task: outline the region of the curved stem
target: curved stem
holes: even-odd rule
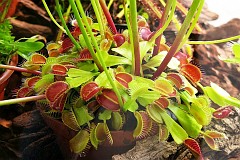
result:
[[[203,1],[200,1],[199,8],[198,6],[197,13],[196,12],[195,16],[192,22],[191,23],[191,24],[187,32],[179,46],[177,50],[177,51],[181,49],[184,44],[185,44],[189,37],[195,27],[197,23],[203,7],[204,3],[205,0],[201,0]]]
[[[162,27],[162,28],[155,32],[150,36],[150,40],[148,41],[153,41],[163,33],[166,29],[172,20],[172,18],[174,15],[175,10],[176,6],[176,0],[171,0],[172,4],[171,9],[171,11],[168,18]]]
[[[166,20],[168,16],[168,14],[171,9],[171,8],[173,1],[169,0],[168,0],[164,7],[165,7],[164,11],[160,20],[160,23],[157,30],[160,30],[161,29],[163,25],[161,24],[165,24]],[[152,56],[156,56],[158,53],[160,46],[160,45],[162,34],[158,36],[155,41],[155,45],[154,47]]]
[[[136,62],[134,64],[134,75],[139,76],[140,76],[141,72],[141,61],[140,54],[139,39],[138,32],[137,15],[137,11],[136,0],[130,0],[130,18],[131,22],[132,34],[133,43],[131,44],[134,49],[133,55],[134,57],[134,61],[132,62]]]
[[[91,3],[93,7],[94,11],[95,14],[97,19],[99,28],[100,30],[100,34],[103,40],[104,34],[104,30],[105,32],[104,27],[105,27],[103,21],[103,17],[101,16],[102,14],[101,15],[102,9],[101,11],[100,5],[98,0],[91,0]]]
[[[88,48],[95,63],[100,71],[103,71],[102,67],[96,55],[93,47],[89,39],[88,35],[84,26],[82,22],[82,20],[80,16],[76,5],[74,1],[75,0],[69,0],[69,2],[72,8],[72,10],[76,19],[78,24],[83,36]]]
[[[55,0],[56,4],[56,9],[58,14],[63,26],[64,26],[65,29],[67,34],[78,50],[82,49],[81,48],[80,44],[78,43],[72,35],[66,24],[66,23],[61,11],[61,7],[59,3],[59,0]]]
[[[23,103],[28,102],[35,101],[43,99],[45,99],[45,95],[36,95],[38,96],[33,96],[29,97],[19,98],[4,100],[0,101],[0,106],[10,105],[12,104]]]
[[[1,17],[0,22],[3,22],[6,17],[7,14],[10,7],[11,3],[12,0],[8,0],[5,6],[4,7],[3,13],[2,13]]]
[[[117,33],[117,30],[112,18],[110,13],[109,12],[108,8],[104,0],[99,0],[101,6],[106,18],[108,22],[109,26],[111,29],[114,35],[115,34]]]
[[[118,90],[116,85],[113,80],[113,79],[109,73],[109,72],[104,61],[100,50],[95,37],[92,32],[92,30],[89,24],[88,23],[87,19],[85,14],[81,3],[80,0],[77,0],[76,3],[81,15],[86,27],[91,38],[93,44],[99,56],[99,60],[102,66],[109,81],[113,89],[116,94],[116,95],[118,98],[119,105],[122,107],[123,106],[123,102],[119,91]]]
[[[50,18],[59,29],[60,29],[65,33],[66,33],[65,29],[57,22],[51,13],[51,12],[48,7],[48,5],[47,5],[45,0],[42,0],[42,2],[44,6],[44,7],[48,14]]]
[[[171,59],[177,51],[179,46],[187,31],[191,23],[197,9],[202,0],[195,0],[192,2],[192,6],[191,6],[189,11],[186,17],[180,30],[173,43],[173,44],[168,53],[160,65],[155,73],[154,73],[152,78],[153,80],[160,76],[162,72],[163,72],[170,61]]]
[[[189,41],[186,43],[191,44],[214,44],[228,42],[233,40],[240,39],[240,35],[235,36],[231,37],[218,40],[206,41]]]
[[[16,71],[21,72],[31,73],[36,75],[40,75],[42,73],[40,71],[30,70],[29,70],[25,68],[18,67],[9,65],[6,65],[0,64],[0,68],[12,70]]]
[[[64,18],[65,16],[64,20],[67,21],[69,17],[71,10],[71,6],[69,5],[66,12],[64,14]],[[56,42],[58,42],[61,38],[64,32],[61,30],[60,29],[57,35]]]
[[[9,69],[5,71],[0,77],[0,85],[1,85],[11,76],[14,71],[15,70],[9,70]],[[8,65],[12,66],[16,66],[18,62],[18,55],[16,54],[14,54],[11,58],[10,64]]]
[[[124,6],[123,10],[124,8],[124,13],[127,26],[128,30],[129,37],[130,43],[131,44],[133,44],[133,38],[131,24],[129,18],[130,20],[128,12],[128,6],[130,6],[126,3],[129,1],[125,0],[124,0],[123,4]],[[134,70],[134,65],[130,66],[133,68],[131,68],[132,72],[133,73],[135,69]],[[132,46],[131,49],[132,54],[134,53],[134,49]],[[134,56],[132,56],[132,62],[134,62]]]

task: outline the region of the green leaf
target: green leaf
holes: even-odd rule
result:
[[[168,80],[162,77],[161,77],[156,80],[155,81],[155,88],[161,92],[161,94],[168,96],[168,94],[169,96],[172,92],[173,94],[174,88],[171,82]]]
[[[234,58],[225,59],[221,57],[219,58],[222,60],[229,63],[240,63],[240,44],[236,43],[232,46],[233,55],[234,53]]]
[[[163,52],[165,51],[161,52],[157,55],[151,58],[147,63],[143,65],[143,70],[150,69],[152,69],[159,66],[161,64],[167,53],[168,52]],[[174,57],[173,57],[170,62],[169,62],[167,66],[171,69],[178,69],[178,67],[180,64],[180,62]]]
[[[68,76],[72,78],[81,77],[87,77],[85,76],[89,77],[92,77],[98,75],[98,73],[94,73],[87,71],[86,71],[79,69],[74,68],[70,68],[68,72],[67,73]]]
[[[41,42],[15,42],[14,45],[16,48],[19,55],[28,60],[32,52],[34,52],[38,51],[44,47],[44,44]]]
[[[141,41],[140,43],[139,41],[140,51],[140,60],[142,61],[144,56],[146,55],[149,50],[153,47],[154,43],[153,42],[155,41],[149,42],[151,41]]]
[[[134,112],[138,109],[138,105],[136,101],[137,100],[131,99],[127,100],[124,104],[123,109],[125,111],[129,110],[128,111]]]
[[[201,97],[195,98],[192,99],[192,103],[190,108],[190,112],[199,124],[204,125],[208,125],[211,121],[212,115],[212,111],[210,105],[210,103],[207,97],[203,96],[199,96]]]
[[[216,84],[212,82],[210,84],[211,87],[205,87],[204,89],[210,99],[215,103],[221,106],[232,105],[238,107],[240,107],[240,100],[239,100],[235,98],[230,96],[228,92],[227,92]]]
[[[184,140],[188,138],[188,135],[186,131],[177,123],[164,111],[160,111],[161,116],[164,121],[164,122],[166,125],[174,140],[177,144],[180,144],[184,142]]]
[[[131,61],[128,59],[124,57],[117,56],[111,55],[109,55],[105,61],[107,67],[118,65],[121,65],[126,64],[131,65]]]
[[[122,129],[124,121],[123,117],[122,116],[119,112],[112,112],[111,125],[114,130],[118,130]]]
[[[224,62],[233,63],[240,63],[240,58],[233,58],[229,59],[225,59]]]
[[[99,114],[98,118],[99,120],[103,120],[105,122],[110,119],[111,119],[111,117],[112,111],[110,110],[105,110]]]
[[[139,96],[137,99],[139,103],[143,106],[147,106],[147,105],[152,103],[156,100],[160,98],[161,94],[160,96],[160,92],[154,91],[150,91],[148,90],[146,91],[140,95]]]
[[[74,78],[66,77],[66,80],[67,82],[70,86],[72,88],[78,87],[84,83],[90,80],[92,77],[78,77]]]
[[[103,72],[99,74],[95,80],[95,81],[99,86],[100,87],[108,88],[111,89],[112,87],[107,77],[105,72]],[[111,70],[108,71],[111,73],[113,72],[110,72]]]
[[[77,64],[77,68],[81,68],[81,70],[88,71],[93,71],[95,68],[94,64],[95,65],[94,63],[89,63],[89,61],[83,62],[82,60],[81,62]]]
[[[70,147],[71,151],[73,151],[75,153],[80,153],[87,147],[89,140],[89,136],[90,138],[88,131],[84,130],[80,130],[77,135],[72,138],[69,142]]]
[[[129,44],[127,40],[126,42],[124,42],[121,46],[116,48],[112,48],[112,51],[114,51],[119,54],[128,59],[131,61],[132,61],[132,57],[131,46],[130,42]]]
[[[38,81],[35,83],[34,88],[35,92],[40,93],[44,92],[44,91],[48,86],[49,85],[54,82],[54,75],[50,74],[42,76],[42,78]]]
[[[182,127],[183,127],[190,137],[195,138],[197,138],[200,133],[202,126],[199,124],[197,122],[194,118],[194,117],[190,115],[186,112],[181,109],[177,106],[170,105],[168,108],[175,114]]]
[[[235,58],[240,58],[240,44],[236,43],[232,46],[232,49],[235,56]]]
[[[144,83],[139,83],[138,81],[134,80],[133,80],[128,84],[129,86],[130,94],[132,99],[136,100],[139,96],[144,95],[144,92],[148,91],[148,85]]]
[[[152,119],[156,122],[160,124],[164,123],[163,122],[160,112],[162,112],[162,109],[156,105],[152,104],[153,105],[148,105],[146,108],[146,110],[148,114],[151,118]]]
[[[73,110],[76,117],[77,121],[80,127],[81,126],[85,124],[89,124],[87,125],[91,124],[89,122],[94,119],[93,118],[88,112],[88,109],[84,106],[80,107],[74,107]]]
[[[66,81],[67,81],[71,88],[79,87],[82,84],[88,81],[94,77],[94,76],[98,75],[98,73],[94,73],[78,69],[72,68],[67,72],[67,75],[70,77],[66,77]]]
[[[96,134],[96,126],[92,124],[91,123],[90,135],[90,139],[91,143],[94,147],[96,150],[97,150],[99,142],[97,138],[95,132]]]

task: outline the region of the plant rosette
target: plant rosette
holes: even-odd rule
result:
[[[170,134],[176,143],[186,145],[196,157],[203,159],[200,147],[195,139],[202,136],[212,149],[218,149],[214,142],[214,138],[225,138],[224,134],[214,131],[203,131],[203,127],[209,124],[213,118],[224,118],[228,116],[233,106],[240,107],[240,101],[232,97],[224,90],[216,84],[212,82],[210,86],[205,87],[201,85],[202,74],[199,68],[191,63],[192,53],[187,41],[189,36],[196,25],[204,3],[204,0],[194,0],[179,31],[173,44],[167,45],[163,33],[173,18],[176,7],[180,4],[173,0],[168,0],[160,13],[155,5],[149,5],[159,17],[161,24],[155,32],[151,31],[145,19],[137,14],[136,0],[131,0],[123,4],[127,25],[127,29],[119,33],[116,28],[104,0],[90,0],[97,19],[97,24],[91,18],[86,16],[81,1],[69,0],[69,9],[67,13],[72,12],[76,19],[71,20],[71,28],[67,26],[58,0],[56,0],[56,10],[63,26],[58,24],[51,14],[44,0],[44,5],[53,21],[57,24],[64,34],[59,42],[49,43],[46,47],[48,52],[47,56],[37,53],[31,55],[23,65],[25,68],[24,72],[36,70],[37,76],[29,75],[17,94],[17,99],[0,101],[0,106],[9,104],[18,103],[24,104],[29,101],[37,101],[44,109],[42,113],[58,120],[63,124],[77,133],[69,142],[70,151],[83,156],[91,149],[97,150],[104,144],[114,145],[113,131],[132,131],[135,140],[143,139],[149,136],[157,135],[160,141],[167,140]],[[218,104],[219,108],[215,109],[210,106],[212,102]]]

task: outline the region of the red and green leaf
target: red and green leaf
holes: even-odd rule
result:
[[[204,134],[203,137],[205,141],[211,149],[215,150],[219,150],[217,145],[214,140],[215,139],[209,136]]]
[[[56,101],[57,98],[64,93],[66,93],[66,92],[69,88],[68,84],[66,82],[62,81],[58,81],[56,82],[55,82],[50,85],[49,86],[47,89],[45,94],[48,101],[52,102]]]
[[[114,91],[110,89],[103,89],[101,94],[98,95],[97,98],[96,98],[99,104],[106,109],[113,111],[118,111],[120,109],[120,105],[119,104],[118,99]]]
[[[133,80],[133,79],[132,75],[131,75],[127,73],[117,73],[115,76],[115,78],[120,84],[126,88],[129,88],[128,84]]]
[[[88,101],[96,95],[101,89],[98,85],[97,83],[93,82],[88,82],[88,83],[82,86],[80,91],[80,95],[81,97],[84,101]]]
[[[64,65],[59,64],[56,64],[52,65],[51,69],[52,71],[51,72],[56,75],[65,76],[68,70]]]
[[[81,153],[90,146],[87,146],[90,144],[88,144],[89,142],[89,138],[90,136],[88,131],[84,130],[80,130],[77,135],[72,138],[69,142],[70,148],[72,152],[77,153]]]
[[[35,77],[27,78],[25,82],[26,86],[31,87],[32,87],[42,78],[38,76],[33,76]]]
[[[150,118],[146,112],[142,111],[136,111],[134,114],[137,121],[137,125],[135,129],[134,128],[133,137],[137,139],[141,139],[145,138],[150,135],[149,134],[151,123],[152,123]]]
[[[226,138],[226,135],[223,133],[216,131],[210,131],[208,130],[204,132],[204,135],[206,135],[212,138]]]
[[[169,105],[170,103],[168,99],[164,97],[163,97],[159,98],[159,99],[154,101],[154,103],[163,109],[166,109]]]
[[[197,159],[204,160],[201,150],[201,149],[197,141],[193,139],[189,138],[188,138],[184,141],[185,147],[186,145]]]
[[[165,125],[159,125],[159,141],[164,141],[168,139],[169,135],[169,131]]]
[[[46,62],[46,57],[40,54],[34,53],[36,54],[33,54],[31,58],[31,62],[34,64],[45,64]]]
[[[202,74],[199,68],[196,66],[192,64],[188,63],[189,64],[185,64],[181,66],[180,71],[182,74],[194,84],[198,82],[199,82],[202,77]]]
[[[212,114],[214,118],[220,119],[227,118],[232,111],[232,107],[231,106],[227,106],[225,107],[221,107],[217,109],[217,110],[212,113],[214,114]]]
[[[182,88],[184,83],[181,77],[178,73],[168,73],[166,78],[172,82],[176,87],[177,89],[181,89]]]
[[[164,122],[163,121],[160,113],[161,112],[161,108],[157,105],[153,104],[152,105],[148,105],[146,108],[146,110],[151,119],[155,121],[155,122],[160,124]]]

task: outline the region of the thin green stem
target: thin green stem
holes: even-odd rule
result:
[[[109,26],[113,33],[114,34],[118,33],[117,32],[117,30],[112,18],[110,13],[109,12],[109,11],[106,5],[105,0],[99,0],[100,4],[104,14],[105,14],[105,16],[107,20]]]
[[[40,75],[42,73],[40,71],[30,70],[29,70],[25,68],[18,67],[9,65],[6,65],[0,64],[0,68],[14,70],[14,71],[23,72],[29,73],[37,75]]]
[[[204,0],[202,0],[202,2],[201,0],[196,14],[195,15],[195,16],[192,22],[191,23],[191,24],[188,30],[186,35],[184,37],[182,41],[177,50],[180,50],[184,44],[185,44],[193,30],[197,24],[198,20],[202,10],[204,4]]]
[[[92,30],[89,24],[88,23],[87,18],[84,11],[81,3],[80,0],[77,0],[76,3],[79,11],[82,17],[83,21],[85,24],[87,30],[91,38],[93,44],[98,54],[99,58],[99,60],[102,66],[109,81],[113,89],[116,94],[116,95],[118,98],[119,105],[122,107],[123,106],[123,102],[119,91],[118,90],[116,85],[113,80],[113,79],[109,73],[109,72],[104,61],[100,50],[97,42],[95,37],[92,32]]]
[[[140,54],[139,39],[138,32],[137,15],[137,9],[136,0],[130,0],[130,18],[131,22],[132,34],[133,43],[131,44],[134,49],[134,53],[133,51],[134,57],[134,75],[139,76],[140,76],[141,72],[141,61]]]
[[[99,1],[97,0],[91,0],[91,3],[93,7],[94,11],[95,14],[97,19],[99,28],[100,30],[100,34],[103,40],[104,34],[104,26],[103,19],[101,15],[102,15],[101,13],[102,11],[100,7]]]
[[[131,25],[129,19],[130,19],[129,16],[128,12],[129,14],[128,10],[129,12],[128,7],[129,5],[125,2],[128,0],[124,0],[124,5],[123,3],[124,7],[124,13],[127,26],[128,30],[129,37],[130,43],[131,44],[133,44],[133,38]],[[131,47],[131,48],[132,56],[134,52],[134,47]],[[134,73],[134,69],[135,71],[134,66],[135,65],[130,66],[132,67],[132,73]],[[132,62],[134,62],[134,57],[133,55],[132,58]]]
[[[17,98],[13,99],[5,100],[0,101],[0,106],[10,105],[20,103],[24,103],[28,102],[35,101],[43,99],[45,99],[45,95],[39,95],[35,96],[21,98]]]
[[[58,14],[63,26],[66,31],[67,34],[70,39],[74,44],[79,51],[81,48],[80,44],[78,43],[72,35],[66,24],[65,20],[62,13],[60,3],[59,5],[59,0],[55,0],[56,6],[56,10]]]
[[[175,10],[176,6],[176,0],[172,0],[168,3],[172,3],[171,7],[170,5],[171,9],[170,13],[168,17],[168,18],[164,24],[161,28],[161,29],[158,30],[150,36],[150,40],[148,40],[152,42],[153,41],[163,33],[166,29],[172,20],[172,18],[174,15]]]
[[[93,59],[93,60],[97,66],[100,71],[103,71],[103,69],[96,55],[93,47],[89,39],[88,35],[84,26],[82,22],[82,20],[80,16],[76,5],[74,1],[75,0],[69,0],[69,2],[72,8],[72,10],[76,19],[78,24],[83,36],[89,50]],[[87,23],[88,25],[88,22]]]
[[[223,43],[238,39],[240,39],[240,35],[235,36],[231,37],[218,40],[206,41],[189,41],[186,43],[191,44],[212,44]]]
[[[12,1],[13,0],[8,0],[4,8],[3,13],[2,13],[0,22],[3,22],[6,17],[7,14],[11,3]]]
[[[198,7],[202,0],[194,0],[186,17],[179,32],[174,41],[173,44],[168,53],[160,65],[157,70],[153,75],[152,79],[155,79],[160,76],[162,72],[163,72],[170,61],[171,59],[178,50],[179,45],[180,45],[182,40],[188,29],[196,12]]]
[[[64,18],[65,16],[64,20],[67,21],[69,17],[71,10],[71,6],[69,5],[66,12],[65,11]],[[62,35],[64,32],[60,29],[57,35],[56,42],[57,42],[61,39]]]
[[[109,10],[112,4],[113,4],[114,0],[110,0],[107,7],[108,7]]]
[[[165,25],[166,19],[167,21],[168,14],[171,9],[172,3],[173,1],[172,0],[168,0],[165,8],[161,18],[160,20],[160,24],[159,24],[158,29],[159,31],[162,27],[164,23]],[[158,53],[160,45],[162,34],[158,36],[155,40],[155,44],[152,56],[156,56]]]
[[[47,4],[45,0],[42,0],[42,2],[44,6],[44,7],[48,14],[50,18],[57,27],[65,33],[66,33],[65,29],[56,21],[51,12],[50,9],[49,9]]]
[[[175,16],[173,16],[172,19],[173,23],[174,23],[177,30],[178,32],[180,30],[181,26],[181,24]],[[160,1],[164,8],[166,5],[166,4],[164,0],[160,0]],[[179,2],[178,1],[176,6],[177,7]]]

